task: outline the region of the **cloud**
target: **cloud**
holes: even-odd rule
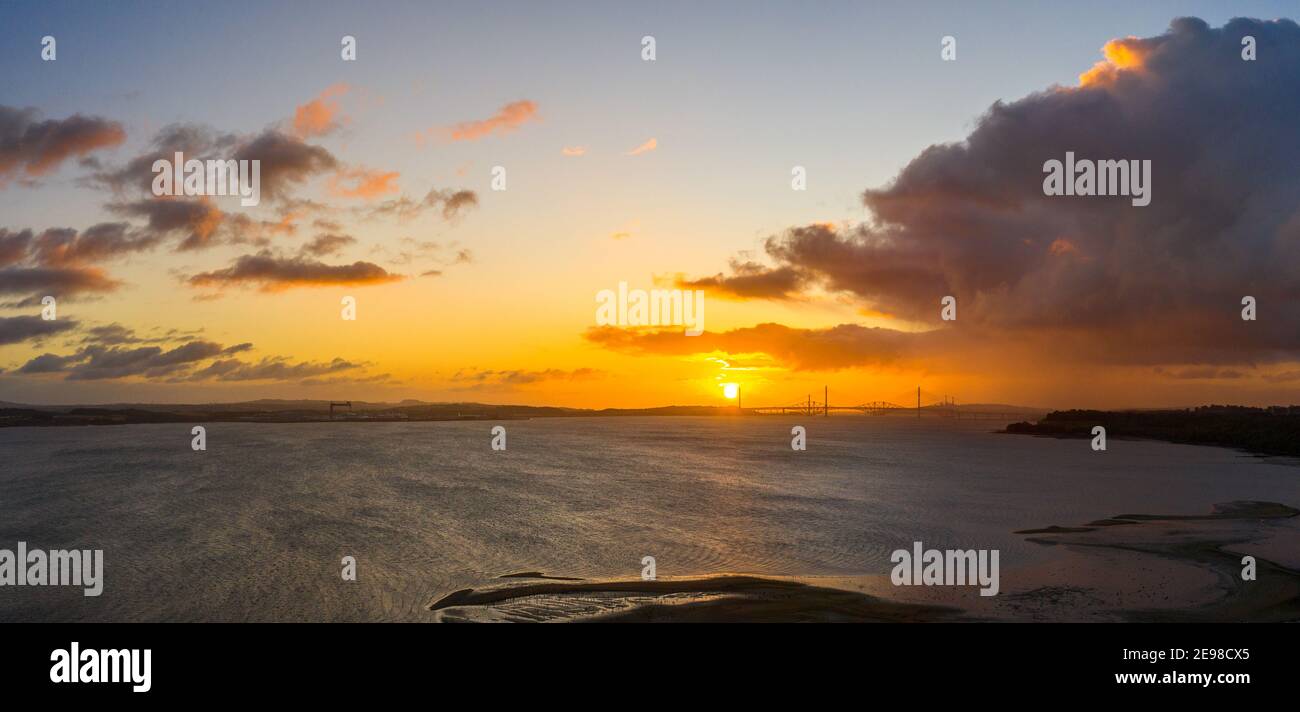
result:
[[[337,233],[328,233],[318,235],[300,249],[302,254],[318,257],[336,254],[349,245],[356,243],[356,239],[349,235]]]
[[[328,189],[331,194],[339,197],[360,198],[368,200],[399,191],[395,183],[400,174],[396,171],[386,172],[361,168],[342,170],[330,178]]]
[[[605,374],[601,370],[590,368],[581,368],[572,370],[553,369],[533,370],[459,370],[449,379],[453,382],[467,382],[473,384],[470,388],[483,388],[495,386],[509,386],[534,385],[546,382],[563,381],[581,381],[602,378]]]
[[[1196,367],[1180,369],[1173,371],[1166,371],[1158,366],[1154,371],[1158,375],[1180,380],[1216,380],[1239,379],[1247,377],[1247,374],[1239,370],[1213,367]]]
[[[338,169],[339,161],[327,150],[322,147],[308,144],[295,137],[272,130],[267,130],[239,147],[234,156],[234,160],[261,160],[260,177],[262,195],[273,200],[287,199],[291,190],[317,175]]]
[[[157,235],[134,233],[127,223],[98,223],[81,232],[66,228],[46,230],[32,242],[32,259],[41,264],[52,266],[68,266],[102,262],[133,253],[150,249],[158,243]]]
[[[187,280],[190,285],[198,287],[220,287],[259,284],[262,291],[279,291],[291,288],[381,284],[401,280],[404,276],[390,273],[371,262],[358,261],[348,265],[330,265],[304,257],[279,257],[265,251],[259,254],[241,256],[228,268],[193,275]]]
[[[112,292],[122,284],[108,277],[102,269],[90,267],[10,267],[0,268],[0,295],[30,294],[27,298],[6,306],[24,307],[39,304],[42,297],[48,295],[61,300],[76,298],[88,294]]]
[[[74,320],[64,319],[46,320],[39,316],[18,316],[14,317],[0,317],[0,345],[6,345],[15,344],[30,340],[38,342],[46,337],[76,329],[79,323]]]
[[[13,231],[0,228],[0,295],[14,295],[27,293],[27,297],[15,303],[5,303],[0,306],[28,306],[40,303],[41,298],[48,295],[61,300],[77,299],[85,295],[111,292],[122,286],[120,282],[107,276],[102,269],[93,265],[152,248],[157,241],[153,235],[131,230],[126,223],[100,223],[80,232],[70,228],[51,228],[35,236],[31,230]]]
[[[264,247],[275,234],[294,234],[297,228],[293,221],[296,215],[292,212],[286,213],[279,221],[254,219],[244,214],[222,212],[209,197],[189,198],[161,197],[109,204],[109,210],[124,217],[146,219],[146,225],[134,243],[141,249],[154,246],[168,240],[177,239],[175,249],[182,252],[206,249],[225,244],[250,244]]]
[[[1270,383],[1290,383],[1300,381],[1300,370],[1293,370],[1274,373],[1264,376],[1265,380]]]
[[[269,245],[272,236],[295,233],[296,221],[305,214],[323,212],[327,207],[314,201],[293,197],[292,192],[320,175],[334,175],[334,186],[344,193],[363,196],[383,191],[387,177],[359,169],[345,170],[329,150],[303,142],[300,138],[272,129],[249,135],[222,133],[199,124],[171,124],[156,132],[146,150],[119,167],[99,167],[82,184],[111,191],[114,197],[106,209],[127,219],[145,220],[144,228],[129,228],[141,248],[175,240],[175,248],[183,252],[227,244]],[[277,204],[279,219],[258,219],[241,212],[224,212],[213,197],[155,196],[152,190],[155,160],[173,160],[178,151],[188,160],[260,160],[260,193]],[[341,181],[352,177],[359,181],[355,186]]]
[[[680,330],[644,330],[594,326],[583,335],[588,341],[614,351],[636,355],[659,355],[682,356],[718,354],[736,357],[764,353],[786,368],[798,371],[822,371],[868,366],[892,366],[913,360],[938,339],[931,335],[846,324],[820,329],[800,329],[774,323],[764,324],[722,332],[708,332],[692,337],[685,336]]]
[[[193,341],[170,349],[154,346],[128,348],[95,344],[83,347],[71,355],[63,356],[47,353],[30,360],[19,369],[19,373],[29,374],[66,373],[66,379],[71,381],[115,379],[136,376],[155,378],[166,376],[188,369],[192,364],[222,354],[223,346],[205,341]]]
[[[33,237],[32,230],[26,230],[15,232],[0,227],[0,266],[5,266],[15,264],[26,259],[29,246]]]
[[[579,157],[585,155],[587,151],[587,148],[583,146],[566,147],[562,147],[562,155],[569,157]]]
[[[330,176],[325,188],[331,195],[372,200],[397,192],[398,173],[373,170],[362,167],[346,167],[325,148],[305,143],[300,136],[272,129],[249,135],[222,133],[198,124],[171,124],[156,132],[147,150],[121,166],[97,169],[84,183],[112,191],[115,198],[106,208],[123,218],[146,221],[142,228],[129,228],[138,248],[174,241],[176,250],[189,251],[239,243],[266,249],[277,235],[294,234],[302,217],[330,213],[329,205],[293,196],[294,191],[319,176]],[[159,197],[152,194],[154,160],[173,160],[175,152],[183,152],[187,159],[260,160],[260,184],[262,195],[275,202],[280,217],[273,220],[255,218],[241,212],[226,212],[210,197]],[[396,216],[400,219],[412,219],[432,209],[452,221],[477,205],[477,195],[470,190],[433,190],[417,201],[404,196],[369,206],[355,206],[350,213],[361,218]],[[0,234],[0,263],[21,248],[22,235]],[[303,113],[304,135],[320,128],[321,112],[311,108]],[[327,232],[339,234],[338,224],[325,220]],[[326,100],[342,92],[333,88],[322,95]]]
[[[401,383],[392,378],[391,374],[384,373],[368,376],[340,376],[325,378],[306,378],[299,381],[298,385],[306,387],[370,384],[390,384]]]
[[[109,204],[109,209],[113,212],[127,217],[142,218],[146,220],[148,229],[156,241],[172,236],[182,236],[176,248],[183,251],[207,248],[217,244],[218,230],[223,227],[226,217],[210,198],[205,197],[193,199],[164,197],[143,199],[131,202]]]
[[[135,330],[115,322],[109,324],[96,326],[85,329],[81,344],[97,344],[109,346],[144,343],[159,344],[196,341],[196,335],[202,332],[202,329],[185,332],[172,328],[156,335],[138,336]],[[252,344],[241,344],[226,350],[233,352],[250,348]],[[155,327],[154,332],[161,331]]]
[[[121,124],[98,117],[89,117],[77,114],[65,119],[40,120],[39,113],[34,109],[21,109],[0,105],[0,187],[17,173],[32,178],[47,174],[69,158],[87,156],[95,151],[119,145],[125,140],[125,132]]]
[[[295,222],[298,213],[290,211],[282,215],[279,220],[258,220],[241,213],[224,213],[218,233],[226,244],[250,244],[258,246],[267,246],[275,235],[296,235],[297,226]],[[184,245],[178,245],[179,250]]]
[[[227,158],[239,141],[239,137],[234,134],[218,132],[209,127],[197,124],[176,123],[168,125],[156,132],[150,141],[148,150],[129,160],[126,164],[114,167],[102,167],[91,174],[85,181],[89,186],[105,188],[118,193],[124,193],[128,190],[152,196],[152,183],[155,175],[152,169],[154,161],[162,159],[172,161],[176,152],[183,152],[187,159]]]
[[[70,365],[76,362],[77,356],[61,356],[51,353],[46,353],[31,359],[18,369],[15,373],[30,374],[41,374],[62,372]]]
[[[394,217],[404,221],[414,219],[429,210],[438,210],[445,221],[450,221],[459,218],[463,212],[478,206],[477,194],[469,190],[447,190],[431,189],[421,200],[415,201],[404,195],[398,198],[386,201],[366,210],[366,216],[372,218]]]
[[[1102,52],[1106,60],[1098,62],[1089,70],[1078,77],[1081,87],[1115,82],[1127,72],[1139,71],[1143,66],[1152,49],[1152,44],[1147,41],[1132,36],[1125,38],[1112,40],[1103,45]]]
[[[365,365],[338,358],[328,362],[301,362],[295,363],[284,357],[267,357],[255,362],[246,362],[235,359],[224,359],[215,361],[208,366],[191,374],[186,380],[193,381],[209,380],[224,381],[248,381],[261,380],[294,381],[306,378],[361,369]]]
[[[388,257],[388,262],[397,266],[405,266],[423,262],[431,263],[437,267],[420,272],[420,276],[442,276],[445,267],[472,263],[474,259],[472,251],[466,248],[457,248],[458,243],[454,242],[447,245],[434,241],[421,241],[408,237],[401,239],[402,249],[393,256]],[[391,254],[390,249],[378,244],[371,252],[378,253]]]
[[[451,141],[471,141],[480,139],[495,133],[503,134],[513,131],[525,123],[539,120],[536,103],[528,100],[521,100],[506,104],[496,114],[489,118],[458,123],[448,129]]]
[[[805,281],[803,274],[794,268],[786,266],[770,269],[751,261],[741,262],[734,259],[731,264],[732,276],[725,276],[720,273],[714,276],[693,280],[678,278],[675,283],[678,288],[691,289],[703,289],[713,294],[741,299],[763,298],[768,299],[791,299],[801,290]]]
[[[328,135],[340,127],[340,97],[348,92],[349,86],[345,83],[339,83],[326,88],[316,98],[296,108],[293,123],[293,132],[296,137],[303,139],[313,138]]]
[[[650,139],[628,152],[626,155],[635,156],[650,152],[656,150],[657,146],[657,141],[654,137]]]
[[[478,206],[478,199],[475,192],[467,190],[460,190],[448,193],[444,193],[440,195],[442,217],[447,220],[452,220],[458,217],[464,211]],[[427,202],[430,196],[425,196]]]
[[[97,326],[87,329],[87,334],[83,339],[82,343],[97,343],[115,345],[143,342],[143,340],[136,336],[134,330],[117,323]]]
[[[294,361],[284,356],[268,356],[256,361],[243,361],[233,356],[253,350],[253,344],[245,342],[229,346],[194,338],[191,333],[170,329],[158,337],[138,337],[135,331],[117,323],[89,328],[80,348],[69,354],[45,353],[30,359],[11,374],[76,381],[135,379],[166,383],[209,381],[272,381],[297,382],[301,385],[326,385],[391,382],[389,374],[369,375],[363,373],[369,364],[337,358],[327,361]],[[29,323],[34,317],[18,317],[13,323],[0,317],[0,334],[21,333],[43,328]],[[75,322],[68,322],[59,332],[75,328]],[[158,343],[162,345],[134,346],[141,343]]]
[[[145,197],[153,200],[152,184],[155,174],[152,167],[157,159],[173,161],[177,152],[183,153],[185,160],[260,160],[259,188],[263,198],[289,204],[293,191],[315,177],[338,171],[341,165],[337,158],[325,148],[306,143],[299,137],[271,128],[256,134],[244,135],[218,132],[209,127],[193,124],[171,124],[155,133],[148,149],[122,166],[102,169],[92,174],[86,182],[90,185],[107,188],[119,194],[119,201]],[[129,190],[136,195],[121,195]]]
[[[736,275],[697,281],[739,296],[787,299],[795,288],[821,290],[911,323],[951,333],[953,348],[967,348],[983,340],[999,340],[1007,352],[1034,347],[1039,360],[1123,364],[1222,365],[1300,361],[1300,292],[1295,285],[1295,266],[1300,263],[1300,137],[1293,118],[1300,113],[1300,27],[1293,22],[1235,19],[1217,30],[1194,18],[1179,18],[1164,35],[1108,43],[1104,66],[1087,73],[1081,87],[1054,87],[1013,102],[994,104],[962,142],[930,146],[908,163],[888,186],[864,191],[863,201],[872,219],[854,226],[807,225],[790,228],[764,242],[770,266],[742,264]],[[1063,158],[1068,150],[1081,158],[1151,160],[1152,204],[1139,208],[1123,197],[1047,197],[1042,189],[1044,161]],[[1241,36],[1255,35],[1262,50],[1258,62],[1240,61]],[[1252,323],[1240,319],[1241,299],[1248,294],[1258,299],[1261,317]],[[940,300],[950,294],[958,300],[957,322],[940,321]]]

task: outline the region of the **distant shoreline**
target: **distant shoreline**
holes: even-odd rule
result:
[[[1053,411],[1035,423],[1019,422],[1011,424],[1002,432],[1060,438],[1093,438],[1093,427],[1104,426],[1107,439],[1145,439],[1187,444],[1227,447],[1262,456],[1300,457],[1300,406],[1282,406],[1267,408],[1253,408],[1234,406],[1205,406],[1185,410],[1134,411],[1099,411],[1083,410]]]
[[[125,404],[106,406],[40,406],[16,404],[0,404],[0,427],[44,427],[173,423],[249,422],[256,423],[371,422],[429,422],[517,420],[540,418],[590,417],[702,416],[713,417],[759,416],[767,414],[731,406],[669,406],[650,408],[628,408],[585,409],[548,406],[498,405],[474,403],[384,403],[348,402],[331,415],[328,401],[253,401],[241,403],[180,405]],[[997,406],[1011,410],[1005,420],[1042,414],[1044,410],[1011,406]],[[961,411],[921,410],[928,416],[950,415]],[[899,413],[912,418],[917,411],[908,409]],[[821,410],[812,409],[813,416],[822,417]]]

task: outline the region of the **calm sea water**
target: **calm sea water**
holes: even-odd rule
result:
[[[1004,568],[1052,554],[1011,531],[1050,524],[1072,525],[1119,513],[1204,513],[1215,502],[1255,498],[1300,506],[1300,468],[1223,449],[1112,440],[1106,453],[1093,453],[1088,442],[992,434],[1001,423],[894,417],[581,418],[508,421],[508,451],[490,451],[490,422],[258,424],[209,424],[206,453],[190,450],[190,424],[0,429],[0,548],[96,548],[105,550],[105,593],[90,599],[74,588],[0,588],[0,620],[430,620],[423,607],[432,597],[524,569],[573,576],[637,576],[642,556],[655,556],[660,575],[736,572],[791,575],[887,573],[890,552],[920,539],[928,547],[999,548]],[[808,427],[808,451],[792,452],[790,427]],[[358,582],[342,582],[340,558],[357,557]]]

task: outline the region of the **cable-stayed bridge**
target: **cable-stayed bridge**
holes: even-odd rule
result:
[[[764,415],[790,414],[812,416],[828,416],[832,413],[858,413],[878,416],[889,415],[932,416],[977,419],[1022,419],[1028,416],[1025,411],[1003,411],[965,406],[959,407],[955,396],[930,393],[919,388],[914,391],[894,396],[886,400],[834,405],[829,403],[829,395],[827,387],[820,401],[809,394],[805,400],[784,405],[743,408],[742,412]]]

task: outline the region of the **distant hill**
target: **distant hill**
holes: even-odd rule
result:
[[[234,403],[181,404],[148,404],[126,403],[95,405],[65,405],[49,406],[8,403],[0,404],[0,427],[74,425],[100,425],[171,422],[313,422],[331,420],[330,401],[263,399]],[[608,416],[735,415],[735,407],[697,406],[675,406],[641,409],[585,409],[547,406],[501,405],[468,402],[436,403],[408,399],[398,403],[351,401],[351,407],[338,407],[333,419],[349,421],[420,421],[512,419],[551,417]]]
[[[1022,422],[1009,425],[1004,432],[1056,437],[1091,438],[1093,426],[1104,426],[1108,438],[1146,438],[1180,443],[1232,447],[1258,454],[1300,456],[1300,406],[1276,406],[1265,408],[1210,405],[1189,409],[1111,411],[1081,410],[1053,411],[1036,423]]]
[[[0,402],[0,427],[178,422],[309,422],[330,420],[330,400],[311,400],[260,399],[245,402],[182,404],[120,403],[88,405],[39,405]],[[733,416],[739,414],[735,406],[680,405],[645,408],[618,408],[588,409],[551,406],[504,405],[469,402],[431,402],[407,399],[397,403],[351,401],[351,407],[335,408],[334,419],[352,421],[421,421],[511,419],[557,417],[687,416]],[[1044,409],[998,404],[964,404],[956,407],[958,411],[996,411],[1028,418],[1042,416]]]

